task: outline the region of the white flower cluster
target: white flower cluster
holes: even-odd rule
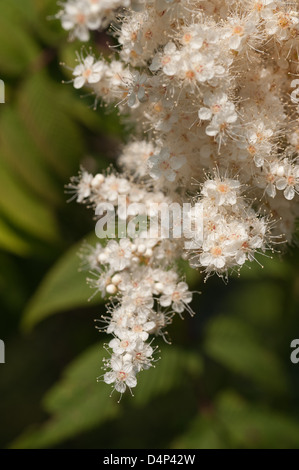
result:
[[[239,181],[225,178],[216,177],[207,181],[202,185],[201,198],[203,206],[203,237],[193,228],[188,255],[192,267],[204,268],[207,277],[215,272],[219,275],[227,277],[228,269],[240,269],[247,260],[254,261],[256,253],[264,253],[268,246],[269,231],[267,219],[263,217],[258,217],[253,209],[241,198]],[[198,215],[195,211],[190,213],[191,219],[191,227],[195,227]]]
[[[94,247],[89,247],[83,255],[85,267],[93,273],[93,277],[88,280],[91,286],[104,297],[110,298],[109,315],[102,318],[105,327],[99,328],[114,336],[107,346],[111,352],[110,357],[105,363],[105,369],[108,369],[103,378],[107,384],[113,384],[113,388],[122,394],[127,387],[132,388],[137,384],[136,374],[142,370],[147,369],[153,364],[155,348],[151,346],[152,340],[148,341],[150,335],[161,335],[165,340],[167,333],[165,329],[176,313],[181,314],[186,310],[193,315],[189,304],[192,300],[192,294],[188,289],[188,285],[180,279],[174,265],[182,240],[170,240],[163,238],[155,230],[155,238],[149,238],[147,233],[140,228],[130,237],[111,239],[103,245],[99,243]],[[94,176],[82,170],[78,178],[74,176],[69,186],[70,192],[74,192],[78,202],[91,205],[99,216],[99,208],[109,204],[115,207],[118,221],[124,221],[126,228],[137,214],[146,217],[155,215],[155,205],[169,202],[162,192],[152,192],[141,186],[113,174],[105,176],[101,174]],[[119,204],[124,196],[125,207]],[[112,231],[111,236],[116,235]]]
[[[129,342],[135,351],[142,349],[145,366],[152,363],[150,349],[143,350],[144,341],[132,333],[143,317],[143,339],[150,332],[155,310],[167,307],[177,312],[191,300],[190,294],[178,279],[158,291],[154,286],[172,272],[173,259],[184,257],[208,276],[214,273],[226,277],[230,270],[240,269],[246,261],[256,260],[256,254],[273,248],[273,243],[292,242],[298,212],[299,170],[298,102],[294,83],[299,75],[299,2],[275,0],[165,0],[116,1],[68,0],[59,14],[63,27],[82,40],[88,39],[87,31],[106,26],[109,19],[114,21],[114,34],[119,44],[118,54],[108,59],[87,54],[81,55],[73,73],[74,88],[88,87],[94,94],[97,102],[117,105],[120,112],[135,125],[136,138],[125,146],[118,162],[124,175],[91,176],[84,171],[76,185],[78,202],[94,202],[99,196],[115,205],[119,194],[133,202],[146,204],[149,209],[153,201],[202,203],[203,213],[199,216],[194,206],[190,213],[191,229],[186,240],[169,240],[163,253],[164,240],[148,241],[130,239],[110,242],[101,250],[99,262],[103,266],[98,288],[116,297],[116,307],[111,313],[112,322],[117,322],[115,315],[122,315],[124,302],[126,312],[133,310],[131,321],[126,317],[126,334],[117,329],[112,331],[115,337],[110,346],[113,350],[105,380],[115,383],[118,390],[124,390],[124,385],[133,386],[137,367],[130,349],[118,356],[120,341]],[[134,309],[132,284],[138,281],[144,295],[149,295],[146,315]],[[179,289],[182,300],[179,308],[163,298],[174,289]],[[197,217],[201,217],[203,231],[198,231]],[[118,217],[124,217],[122,204],[118,209]],[[122,260],[115,259],[119,251],[124,253]],[[114,275],[119,276],[116,285],[112,280]],[[84,8],[90,13],[80,16]],[[106,286],[104,276],[111,278]],[[196,194],[196,186],[202,188]]]
[[[62,9],[58,13],[56,17],[61,20],[62,27],[67,31],[70,31],[70,39],[78,38],[80,40],[84,42],[90,40],[90,35],[89,31],[97,30],[101,28],[105,28],[114,17],[115,10],[119,8],[127,7],[131,4],[131,0],[68,0],[61,4]]]

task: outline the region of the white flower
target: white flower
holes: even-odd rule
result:
[[[131,79],[131,73],[124,67],[123,63],[117,60],[112,60],[108,67],[106,69],[105,74],[107,81],[107,85],[113,89],[118,89],[122,87],[124,92],[125,90],[125,83],[129,82]]]
[[[272,137],[273,133],[273,129],[267,129],[265,124],[263,121],[259,121],[255,123],[255,128],[247,131],[247,135],[248,141],[250,144],[254,144],[259,143]]]
[[[211,199],[215,204],[219,206],[224,205],[232,205],[236,204],[239,191],[240,187],[240,183],[239,181],[226,178],[222,179],[217,178],[213,180],[207,180],[204,184],[202,190],[202,194],[207,197]]]
[[[123,394],[125,391],[127,386],[130,388],[134,388],[137,384],[137,380],[133,370],[133,366],[131,362],[126,362],[121,358],[116,356],[112,356],[110,362],[111,371],[104,374],[104,382],[108,384],[115,383],[114,389]]]
[[[116,355],[120,355],[124,353],[129,353],[134,350],[134,349],[136,345],[136,335],[129,331],[124,330],[119,332],[118,336],[120,337],[112,339],[109,343],[109,347],[113,349],[113,351]]]
[[[281,9],[273,9],[270,4],[264,11],[262,15],[265,21],[265,29],[269,35],[275,35],[278,40],[286,40],[291,37],[292,31],[298,32],[298,26],[299,22],[298,13],[299,12],[293,11],[286,12]]]
[[[130,183],[124,178],[120,178],[113,175],[111,175],[106,177],[102,185],[101,189],[101,193],[102,197],[108,201],[112,202],[116,202],[118,197],[122,195],[128,194],[130,190]]]
[[[225,106],[228,100],[228,98],[226,94],[222,92],[211,93],[209,92],[205,94],[204,99],[204,104],[208,107],[203,107],[198,111],[198,115],[201,120],[209,120],[211,119],[213,115],[217,115],[218,113],[223,112]]]
[[[238,144],[239,148],[246,148],[249,153],[253,158],[254,162],[257,167],[262,167],[265,161],[271,152],[272,146],[271,139],[274,133],[273,129],[267,128],[265,122],[259,120],[254,122],[252,126],[245,130],[245,142],[241,142]]]
[[[129,107],[133,107],[140,102],[143,102],[147,100],[146,91],[146,83],[148,79],[148,77],[145,73],[141,74],[137,72],[136,71],[133,81],[132,85],[131,85],[128,97],[128,105]]]
[[[237,264],[241,266],[244,264],[247,259],[247,253],[250,249],[248,238],[248,235],[244,226],[244,225],[236,223],[234,226],[233,236],[231,235],[228,240],[225,244],[224,251],[226,256],[234,258]]]
[[[181,58],[181,57],[174,43],[170,42],[165,46],[163,54],[159,53],[155,56],[149,69],[154,72],[161,68],[166,75],[171,76],[175,74],[177,70],[177,66]]]
[[[195,24],[194,24],[185,29],[181,38],[181,42],[184,46],[188,46],[192,50],[200,49],[203,44],[204,38],[203,32],[199,25]]]
[[[151,156],[148,160],[149,169],[150,169],[149,173],[152,178],[157,179],[164,177],[171,182],[175,180],[179,170],[186,162],[185,157],[177,157],[171,154],[168,148],[163,148],[158,155]]]
[[[135,347],[134,351],[131,352],[130,355],[125,355],[125,358],[128,358],[131,362],[132,360],[133,367],[136,372],[138,372],[142,370],[146,370],[150,368],[152,364],[151,365],[152,359],[152,355],[154,351],[152,347],[149,345],[140,340],[138,340]]]
[[[83,62],[74,68],[73,74],[76,78],[74,80],[74,88],[78,89],[83,87],[86,83],[93,84],[100,81],[103,71],[103,62],[94,62],[94,56],[88,56],[82,61]]]
[[[77,202],[81,203],[83,202],[90,197],[92,188],[93,176],[87,172],[86,171],[82,171],[81,177],[78,185],[77,186]]]
[[[122,302],[123,307],[127,310],[128,313],[136,313],[140,315],[148,316],[151,310],[154,305],[154,301],[152,293],[150,287],[144,283],[137,284],[136,288],[134,285],[126,292],[124,294]]]
[[[215,75],[218,71],[218,73],[222,71],[222,68],[216,67],[213,58],[207,55],[204,55],[199,52],[191,55],[190,60],[190,66],[187,66],[187,68],[194,72],[196,80],[201,83],[212,79]]]
[[[225,268],[226,262],[226,257],[222,246],[211,242],[211,243],[205,245],[205,251],[201,254],[199,259],[202,266],[205,266],[211,269],[216,269],[216,270]]]
[[[155,326],[154,322],[150,321],[152,322],[138,323],[134,323],[131,330],[134,336],[135,340],[141,339],[139,340],[145,341],[149,338],[149,333]]]
[[[131,143],[124,147],[123,151],[119,159],[120,165],[127,169],[131,173],[137,176],[144,177],[147,173],[147,164],[149,157],[154,154],[154,147],[151,142],[143,141],[137,141]],[[139,203],[140,198],[134,200]],[[137,189],[135,189],[134,193],[137,193]]]
[[[262,16],[263,14],[263,10],[269,5],[274,8],[275,8],[275,0],[251,0],[250,6],[252,10],[256,12]]]
[[[88,3],[83,0],[75,1],[68,1],[64,6],[64,10],[57,16],[61,19],[62,27],[68,31],[72,30],[72,37],[76,37],[82,41],[88,41],[90,36],[89,34],[89,30],[95,30],[99,28],[101,24],[101,20],[100,17],[92,12]]]
[[[124,311],[123,307],[119,307],[117,308],[112,310],[111,316],[112,317],[107,319],[108,324],[106,332],[109,334],[113,333],[117,336],[120,337],[120,335],[124,333],[129,326],[131,319],[131,317],[127,315],[125,309]]]
[[[298,195],[299,189],[299,166],[286,165],[285,172],[284,176],[280,177],[276,182],[276,187],[278,190],[282,190],[284,191],[284,195],[287,200],[292,200],[297,192]]]
[[[157,336],[161,336],[165,338],[165,328],[172,323],[172,319],[175,314],[175,312],[171,312],[163,313],[158,310],[158,312],[156,313],[152,312],[150,319],[153,321],[154,325],[153,329],[148,333],[153,334]]]
[[[262,171],[263,172],[259,173],[255,176],[255,180],[254,180],[257,187],[264,189],[267,195],[272,198],[275,198],[277,192],[276,189],[277,171],[278,167],[277,163],[270,163],[272,164],[267,164],[263,166]]]
[[[210,136],[215,136],[220,133],[225,131],[231,126],[229,125],[237,122],[238,116],[235,110],[235,106],[232,102],[227,102],[219,113],[215,114],[211,122],[206,129],[206,134]]]
[[[255,29],[255,23],[250,16],[246,19],[242,20],[239,18],[228,18],[229,25],[228,29],[229,43],[229,47],[233,50],[239,51],[245,41],[248,37]]]
[[[192,293],[188,289],[188,285],[184,282],[180,282],[176,285],[170,285],[166,286],[162,295],[159,300],[160,306],[165,307],[172,306],[173,311],[177,313],[182,313],[185,309],[187,304],[189,304],[192,300]]]
[[[106,262],[116,271],[121,271],[130,265],[132,256],[132,244],[128,239],[124,238],[125,239],[120,239],[119,243],[114,240],[110,240],[107,245],[105,250]]]

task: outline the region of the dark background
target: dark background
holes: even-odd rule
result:
[[[79,264],[78,251],[84,238],[94,240],[92,214],[85,208],[68,201],[64,188],[81,164],[93,172],[104,169],[114,160],[121,143],[128,138],[128,131],[122,126],[115,110],[92,110],[93,99],[74,91],[71,85],[62,85],[61,80],[70,80],[70,71],[59,62],[75,67],[75,50],[81,51],[81,43],[67,43],[67,36],[53,16],[58,9],[54,0],[0,0],[0,77],[6,84],[6,103],[0,105],[0,337],[6,343],[6,364],[0,364],[0,447],[20,448],[299,448],[299,364],[292,364],[290,342],[299,336],[299,251],[296,243],[282,258],[278,252],[273,259],[259,258],[264,270],[256,263],[242,269],[240,278],[232,277],[227,286],[216,276],[204,284],[201,275],[183,266],[192,289],[203,291],[194,297],[195,318],[176,319],[168,331],[174,343],[170,346],[160,340],[156,368],[143,372],[134,397],[127,393],[118,405],[118,394],[109,397],[110,388],[95,379],[101,375],[104,336],[94,328],[94,321],[106,310],[98,297],[88,304],[87,300],[92,293],[85,283],[86,274],[78,271]],[[98,52],[108,53],[106,36],[95,34],[93,47]]]

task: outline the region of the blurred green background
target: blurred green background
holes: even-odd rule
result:
[[[120,145],[128,136],[115,111],[92,110],[93,100],[87,96],[83,99],[69,86],[60,83],[70,78],[70,73],[60,62],[74,66],[75,51],[81,48],[80,43],[70,44],[57,21],[48,19],[57,12],[56,0],[0,0],[0,77],[6,83],[6,104],[0,104],[0,287],[1,295],[0,336],[6,347],[6,363],[0,365],[0,448],[31,448],[299,448],[299,364],[292,364],[290,342],[299,336],[299,247],[292,247],[284,258],[263,259],[264,270],[256,263],[226,284],[216,277],[204,284],[196,272],[188,270],[187,277],[193,289],[203,291],[194,300],[195,318],[176,319],[169,332],[174,344],[159,343],[162,355],[155,368],[141,374],[134,398],[127,393],[117,405],[117,394],[109,399],[110,387],[95,380],[102,373],[103,341],[108,339],[94,328],[94,320],[105,311],[100,298],[86,302],[92,292],[85,284],[86,274],[78,271],[79,261],[77,254],[82,240],[94,240],[92,214],[85,208],[73,203],[68,204],[64,187],[82,165],[91,171],[101,170],[112,163]],[[105,54],[109,38],[99,34],[94,39],[94,49]]]

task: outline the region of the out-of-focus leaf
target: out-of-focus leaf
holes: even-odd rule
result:
[[[1,6],[1,11],[7,20],[11,21],[15,21],[19,22],[24,27],[24,20],[31,18],[37,18],[37,12],[35,8],[33,8],[32,0],[22,0],[22,3],[18,0],[10,0],[8,3],[4,0],[0,0]]]
[[[105,352],[101,344],[93,346],[76,359],[66,370],[64,376],[61,381],[50,390],[44,400],[45,408],[53,416],[41,428],[29,430],[17,439],[11,446],[14,448],[46,448],[62,442],[85,431],[89,430],[116,416],[120,412],[120,408],[116,401],[111,399],[109,388],[105,386],[96,383],[96,378],[99,374]]]
[[[180,384],[185,380],[190,380],[190,375],[194,375],[198,378],[202,371],[202,359],[197,353],[189,351],[184,351],[183,349],[173,346],[169,347],[165,346],[162,351],[162,358],[158,362],[155,367],[140,373],[138,377],[138,384],[134,393],[135,397],[134,398],[133,405],[144,405],[155,397],[168,392],[176,386]]]
[[[220,396],[216,399],[215,406],[207,413],[201,413],[195,418],[190,427],[184,434],[174,441],[172,447],[177,448],[197,449],[248,448],[257,448],[261,449],[268,448],[299,448],[299,426],[293,417],[280,413],[255,403],[252,404],[246,401],[239,395],[234,392],[222,392]]]
[[[15,254],[23,256],[28,254],[32,252],[32,246],[22,239],[22,238],[15,229],[9,226],[4,219],[0,216],[0,248],[4,250],[9,251]]]
[[[256,384],[265,390],[269,390],[273,393],[285,393],[287,389],[287,382],[284,370],[279,360],[271,351],[267,350],[267,345],[260,345],[256,334],[243,320],[228,316],[220,316],[211,321],[207,329],[204,348],[208,355],[232,371],[251,380]]]
[[[47,164],[60,176],[64,182],[68,180],[70,176],[76,172],[78,168],[80,159],[84,152],[80,129],[63,109],[63,107],[60,103],[61,96],[60,92],[56,93],[57,87],[42,73],[32,74],[20,90],[18,103],[19,111],[29,135],[39,150]]]
[[[219,398],[217,406],[217,417],[221,422],[226,433],[230,436],[232,448],[257,448],[266,449],[273,448],[277,449],[290,448],[299,448],[299,426],[294,417],[279,413],[272,409],[267,408],[254,403],[252,404],[245,401],[240,396],[233,392],[224,392]]]
[[[65,40],[65,33],[61,27],[61,22],[54,17],[59,10],[59,8],[56,1],[50,0],[0,0],[1,9],[1,13],[9,24],[18,25],[18,29],[21,29],[32,37],[36,35],[42,38],[44,42],[52,45],[59,45],[59,39],[62,38]]]
[[[207,416],[199,414],[192,422],[188,430],[184,434],[180,436],[173,442],[171,447],[177,449],[226,449],[227,447],[225,440],[217,428],[217,424],[215,421],[214,416]]]
[[[61,26],[61,21],[55,17],[59,10],[57,2],[53,2],[52,0],[33,0],[38,10],[37,20],[35,26],[37,32],[44,42],[55,47],[61,47],[61,43],[65,41],[66,36],[65,31]]]
[[[63,379],[50,390],[44,400],[44,407],[51,417],[41,428],[29,430],[12,444],[12,448],[39,448],[52,446],[101,424],[107,420],[116,416],[121,410],[115,399],[111,399],[109,388],[103,384],[98,386],[95,380],[99,373],[104,357],[108,355],[101,344],[92,347],[78,358],[66,369]],[[149,377],[145,381],[140,380],[132,405],[138,405],[146,403],[161,393],[165,393],[180,383],[183,379],[195,374],[199,375],[201,371],[201,362],[200,357],[193,353],[185,352],[178,348],[173,348],[163,351],[163,360],[159,362],[160,367],[151,374],[152,370],[144,371],[143,375]]]
[[[8,319],[6,315],[3,314],[7,309],[11,312],[16,312],[17,315],[22,310],[24,302],[26,301],[26,288],[23,284],[23,274],[18,265],[18,260],[12,258],[11,254],[0,251],[0,263],[1,267],[0,274],[0,287],[1,307],[2,313],[0,320],[0,330],[2,335],[4,325],[7,324]],[[18,295],[15,294],[15,285],[18,289]],[[0,222],[0,234],[2,234],[2,227]],[[6,380],[8,376],[4,376]]]
[[[114,138],[122,136],[124,132],[123,126],[121,126],[119,118],[117,114],[117,110],[110,110],[104,109],[99,106],[95,109],[89,106],[83,96],[81,100],[72,94],[63,89],[63,100],[62,104],[65,111],[77,121],[85,126],[89,129],[98,134],[110,135]]]
[[[50,270],[42,282],[28,305],[23,318],[23,324],[25,328],[30,328],[45,318],[52,314],[67,310],[84,306],[88,307],[88,300],[91,296],[93,292],[86,283],[86,279],[87,275],[86,271],[80,271],[80,261],[78,254],[82,245],[82,241],[67,251]],[[102,301],[101,296],[98,294],[91,299],[90,304],[97,304]],[[94,244],[97,239],[93,233],[91,236],[85,238],[86,242]]]
[[[50,242],[59,240],[59,234],[57,224],[54,216],[50,208],[41,203],[37,198],[33,197],[26,187],[24,187],[11,171],[2,163],[0,175],[0,206],[7,219],[12,221],[16,225],[37,238]]]
[[[248,283],[240,282],[240,287],[229,294],[227,304],[232,311],[240,312],[240,316],[244,319],[244,321],[256,326],[258,328],[264,327],[265,331],[270,331],[276,328],[283,318],[283,305],[284,291],[281,285],[281,282],[273,281],[268,282],[267,278],[262,282],[257,282],[257,281]]]
[[[198,270],[191,268],[189,262],[182,259],[178,261],[178,266],[182,275],[186,277],[186,281],[191,288],[199,285],[201,275],[200,274]]]
[[[254,262],[248,263],[242,268],[241,275],[241,280],[247,280],[266,279],[264,278],[273,279],[283,279],[292,277],[292,271],[291,267],[288,263],[277,256],[270,257],[266,257],[262,255],[255,255],[258,262]],[[239,274],[236,272],[232,273],[232,277],[239,277]]]
[[[0,117],[0,139],[1,143],[0,156],[0,162],[4,160],[14,173],[19,175],[28,187],[49,202],[56,203],[62,199],[63,189],[58,186],[54,181],[53,175],[43,160],[43,155],[36,147],[31,139],[30,139],[22,121],[15,110],[11,107],[5,107]]]
[[[20,15],[14,14],[15,11],[12,8],[11,2],[4,1],[2,0],[0,4],[1,13],[0,18],[0,68],[2,73],[15,76],[25,72],[29,64],[36,59],[39,53],[39,48],[27,32],[23,26]]]

